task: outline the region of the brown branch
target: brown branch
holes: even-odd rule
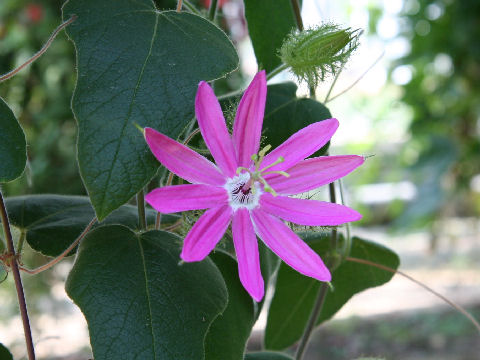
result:
[[[24,63],[18,67],[11,71],[5,74],[0,76],[0,82],[4,81],[9,79],[15,75],[21,70],[39,58],[49,47],[59,32],[74,21],[75,21],[77,17],[76,15],[72,15],[70,19],[66,21],[56,28],[50,37],[40,50]]]
[[[389,267],[362,259],[351,257],[346,257],[346,260],[371,266],[390,272],[394,274],[398,274],[406,278],[415,283],[436,296],[441,299],[469,319],[471,323],[475,326],[480,334],[480,325],[476,319],[466,310],[461,306],[455,303],[431,288],[426,285],[403,272]]]
[[[11,233],[7,211],[5,205],[1,191],[0,192],[0,214],[6,239],[8,263],[6,265],[11,267],[13,275],[18,298],[21,316],[23,324],[24,332],[26,343],[28,358],[30,360],[35,360],[35,354],[29,319],[22,282],[17,261],[19,260],[15,250]]]

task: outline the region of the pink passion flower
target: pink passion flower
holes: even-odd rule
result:
[[[216,164],[181,144],[151,128],[145,128],[145,138],[151,150],[162,165],[191,184],[160,187],[146,195],[145,200],[160,213],[171,213],[192,210],[207,209],[185,237],[181,257],[186,262],[201,261],[214,249],[231,223],[240,279],[244,287],[257,302],[264,297],[264,282],[261,274],[258,247],[256,235],[287,264],[304,275],[323,281],[331,281],[331,274],[319,256],[286,225],[282,220],[308,226],[331,226],[361,219],[361,215],[348,207],[333,203],[289,197],[320,187],[346,175],[364,162],[363,157],[353,155],[317,157],[304,160],[328,142],[338,127],[338,121],[334,119],[324,120],[310,125],[294,134],[274,150],[268,153],[269,146],[259,150],[267,88],[265,71],[257,74],[244,94],[239,104],[234,123],[232,137],[228,132],[220,105],[211,88],[206,82],[200,82],[195,102],[196,115],[201,133]]]

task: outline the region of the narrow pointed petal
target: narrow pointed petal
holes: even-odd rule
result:
[[[211,153],[217,165],[227,177],[234,177],[237,167],[237,164],[233,143],[227,129],[222,111],[219,103],[211,87],[206,82],[202,81],[199,85],[195,102],[195,110],[200,130],[207,146]]]
[[[265,176],[269,184],[278,194],[291,195],[302,193],[314,189],[318,188],[323,185],[328,184],[348,174],[364,163],[364,157],[353,155],[345,155],[343,156],[327,156],[308,159],[302,161],[287,170],[289,177],[287,178],[278,174],[269,174]]]
[[[234,123],[233,134],[233,141],[237,156],[238,165],[248,168],[252,162],[250,157],[254,154],[258,153],[264,114],[266,98],[267,88],[265,71],[260,71],[255,77],[245,92],[239,104]]]
[[[180,257],[187,262],[201,261],[213,250],[224,234],[230,223],[232,215],[232,209],[227,205],[210,209],[205,212],[195,224],[185,238],[182,251]]]
[[[281,258],[285,263],[304,275],[323,281],[331,281],[331,276],[330,272],[321,259],[315,252],[288,227],[279,219],[260,210],[256,209],[251,212],[251,216],[254,224],[255,230],[259,236],[269,248]]]
[[[328,142],[335,132],[339,124],[337,119],[332,118],[312,124],[300,130],[287,139],[284,143],[280,145],[270,153],[265,156],[261,168],[263,168],[275,162],[279,157],[283,157],[284,161],[274,166],[268,170],[285,171],[295,165],[302,160],[311,155],[318,150]]]
[[[248,210],[244,209],[239,209],[234,213],[232,224],[233,240],[238,262],[239,277],[242,284],[255,301],[260,302],[264,295],[264,283],[261,272],[257,240],[250,217]]]
[[[155,189],[146,195],[145,199],[153,208],[162,213],[171,213],[192,210],[196,210],[217,207],[228,202],[228,194],[224,188],[201,184],[189,184],[185,185],[181,185],[167,186]]]
[[[356,211],[343,205],[334,203],[305,199],[293,198],[282,196],[273,196],[270,194],[266,193],[261,196],[260,200],[261,210],[291,222],[302,225],[313,226],[333,226],[342,224],[347,222],[360,220],[363,216]]]
[[[225,184],[226,178],[212,162],[185,146],[151,128],[145,128],[145,138],[152,152],[161,164],[180,177],[192,183],[196,183],[222,186]]]

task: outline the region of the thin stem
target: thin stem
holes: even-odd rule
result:
[[[218,0],[211,0],[208,16],[209,20],[213,22],[215,19],[217,8],[217,4]]]
[[[327,103],[331,94],[332,91],[340,75],[346,64],[345,61],[340,68],[335,76],[335,77],[328,91],[324,100],[324,103]]]
[[[385,52],[384,50],[380,55],[359,78],[348,87],[342,91],[338,94],[329,99],[326,99],[325,103],[332,101],[350,90],[352,88],[372,69],[381,59],[384,56]]]
[[[54,259],[47,263],[37,268],[33,269],[29,269],[20,265],[20,270],[32,275],[37,274],[46,270],[50,268],[59,262],[69,254],[79,243],[86,235],[91,228],[97,220],[95,216],[73,243],[58,256]]]
[[[20,234],[19,240],[17,246],[17,254],[20,256],[23,250],[23,246],[25,241],[26,233],[23,229]]]
[[[326,297],[328,288],[329,288],[328,284],[324,282],[321,286],[316,300],[307,324],[307,325],[301,338],[295,355],[295,360],[301,360],[307,347],[309,341],[312,333],[315,327],[315,325],[323,307]]]
[[[476,328],[480,332],[480,323],[466,310],[461,306],[455,303],[447,298],[426,285],[403,272],[389,267],[366,260],[352,257],[346,257],[346,260],[371,266],[390,272],[394,274],[398,274],[406,278],[415,283],[444,301],[456,310],[458,311],[470,320],[470,321]]]
[[[4,81],[9,79],[15,75],[21,70],[33,62],[41,56],[49,47],[59,32],[74,21],[75,21],[77,17],[76,15],[72,15],[70,19],[66,21],[56,28],[50,37],[40,50],[24,63],[18,67],[11,71],[5,74],[0,76],[0,82]]]
[[[301,11],[299,5],[298,0],[291,0],[291,4],[293,9],[294,14],[298,30],[301,31],[303,31],[304,30],[303,21],[301,17]]]
[[[182,6],[182,2],[183,2],[182,0],[178,0],[176,11],[179,12],[181,12]]]
[[[186,0],[184,0],[183,3],[184,7],[188,9],[191,12],[197,15],[201,16],[203,15],[190,1]]]
[[[351,237],[351,233],[350,222],[345,223],[346,230],[345,241],[342,253],[342,259],[345,259],[350,253],[352,244]],[[341,203],[343,205],[345,205],[345,200],[343,186],[343,182],[341,178],[338,181],[340,193]]]
[[[136,198],[138,212],[139,222],[139,226],[140,230],[144,231],[147,227],[145,210],[144,193],[143,189],[137,193]]]
[[[0,189],[0,213],[6,239],[7,251],[10,260],[9,264],[12,270],[18,298],[21,316],[23,324],[24,332],[26,343],[28,358],[30,360],[35,360],[35,354],[29,319],[22,282],[17,261],[17,255],[16,255],[10,228],[8,216],[1,191]]]
[[[283,63],[277,67],[270,72],[268,73],[266,77],[267,81],[271,79],[278,74],[287,69],[288,69],[288,66],[285,64]]]

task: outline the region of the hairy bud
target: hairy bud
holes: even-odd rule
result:
[[[361,30],[359,29],[352,30],[351,28],[341,29],[338,25],[332,24],[324,24],[317,28],[305,30],[301,32],[295,31],[290,34],[284,42],[280,50],[280,57],[284,63],[288,66],[296,77],[301,81],[305,81],[311,86],[316,87],[320,81],[324,81],[325,77],[329,74],[335,75],[340,68],[347,62],[349,57],[354,50],[358,47]]]

